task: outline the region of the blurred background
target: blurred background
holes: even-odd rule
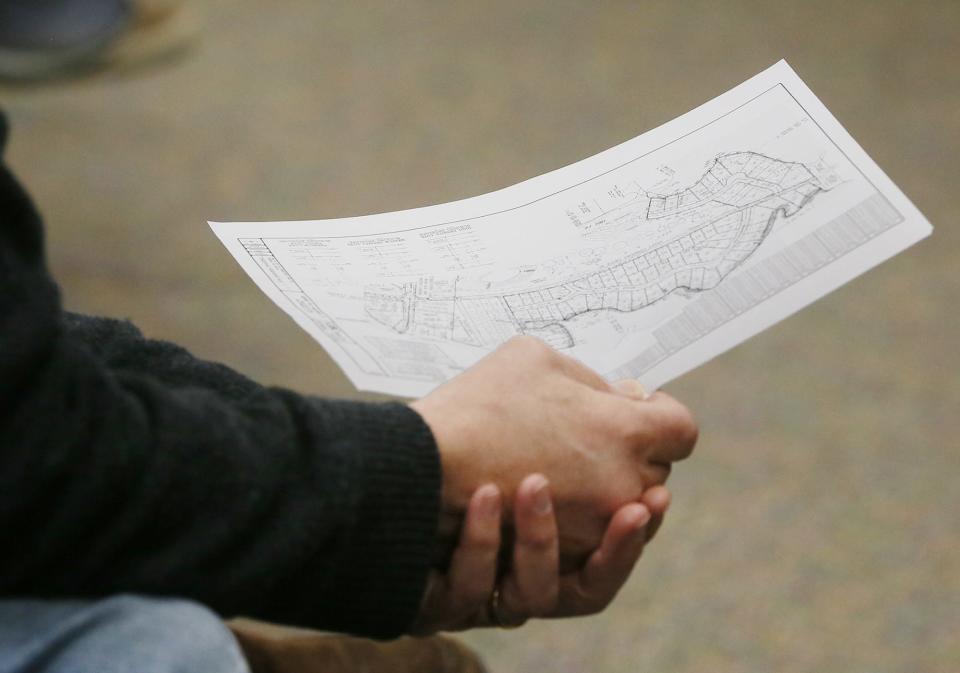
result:
[[[611,609],[594,618],[533,624],[519,631],[467,633],[495,673],[526,672],[951,672],[960,670],[960,263],[960,160],[960,2],[809,1],[804,3],[526,0],[355,2],[209,0],[196,3],[206,17],[196,47],[179,59],[129,71],[28,86],[0,85],[0,103],[13,120],[9,161],[34,194],[47,219],[50,261],[70,309],[131,318],[149,335],[181,342],[203,357],[222,361],[259,380],[322,395],[362,398],[315,343],[257,290],[211,234],[205,220],[314,219],[410,208],[487,192],[589,156],[685,112],[785,57],[859,142],[933,222],[933,237],[667,388],[694,410],[703,426],[699,450],[671,479],[676,501],[666,526]]]

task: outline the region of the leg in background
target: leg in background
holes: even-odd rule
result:
[[[120,595],[97,601],[0,600],[0,673],[63,673],[185,673],[194,671],[208,673],[249,673],[249,668],[236,640],[218,616],[199,604],[183,600]]]

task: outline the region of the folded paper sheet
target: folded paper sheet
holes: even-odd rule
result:
[[[218,237],[260,288],[325,348],[359,389],[419,397],[453,376],[515,334],[534,335],[614,380],[633,376],[653,390],[786,317],[928,235],[931,225],[859,146],[783,60],[743,84],[675,120],[583,161],[492,193],[452,203],[364,217],[298,222],[210,223]]]

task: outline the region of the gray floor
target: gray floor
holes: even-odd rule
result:
[[[315,3],[216,0],[206,3],[207,30],[198,49],[183,61],[126,75],[105,75],[56,86],[0,89],[0,101],[14,119],[11,161],[34,191],[48,218],[50,258],[71,308],[132,317],[152,335],[174,339],[262,380],[321,394],[357,396],[317,346],[265,299],[214,240],[204,220],[317,218],[405,208],[478,194],[583,158],[683,112],[785,57],[937,227],[933,238],[669,387],[699,415],[704,433],[697,455],[674,473],[675,507],[668,525],[612,609],[597,618],[532,625],[518,632],[470,634],[495,671],[848,672],[943,672],[960,670],[960,420],[957,215],[960,142],[960,2],[574,2],[569,0]]]

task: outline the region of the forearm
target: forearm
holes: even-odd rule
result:
[[[407,407],[318,400],[260,386],[221,365],[200,361],[176,346],[143,339],[131,326],[111,321],[89,322],[87,332],[62,313],[56,288],[45,268],[40,220],[28,197],[0,162],[0,549],[0,595],[89,596],[124,591],[188,595],[221,611],[373,635],[396,635],[416,613],[437,527],[441,476],[436,445],[421,417]],[[0,114],[0,152],[5,141],[5,124]]]
[[[413,616],[436,527],[439,472],[433,440],[417,415],[403,406],[320,401],[252,385],[243,401],[229,400],[205,388],[171,387],[141,374],[112,374],[81,346],[61,341],[21,394],[14,414],[6,416],[0,434],[3,456],[0,535],[8,552],[0,561],[3,594],[96,595],[124,591],[189,595],[227,614],[240,613],[333,629],[385,635],[403,628],[404,611]]]

